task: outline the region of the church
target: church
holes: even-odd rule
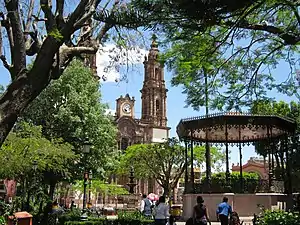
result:
[[[169,138],[169,131],[170,129],[167,125],[166,105],[167,93],[164,77],[164,68],[158,60],[158,53],[159,55],[158,45],[154,38],[153,40],[149,52],[144,61],[144,80],[142,89],[140,90],[141,94],[141,118],[135,118],[135,98],[128,95],[120,96],[116,101],[116,112],[115,119],[118,129],[118,147],[120,150],[124,150],[129,146],[134,144],[149,143],[159,143],[164,141]],[[143,179],[138,181],[138,184],[135,189],[135,193],[156,193],[160,189],[153,179],[149,179],[145,180]],[[125,177],[118,181],[119,184],[126,184],[127,181]]]

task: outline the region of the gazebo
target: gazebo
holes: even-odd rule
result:
[[[240,178],[241,186],[243,186],[242,161],[242,146],[264,141],[266,143],[268,155],[269,175],[269,188],[273,187],[272,186],[274,163],[272,143],[276,140],[280,140],[285,145],[284,149],[286,160],[286,171],[288,184],[286,192],[291,194],[292,190],[291,167],[290,162],[293,152],[296,148],[293,144],[293,139],[296,129],[296,123],[292,119],[274,115],[256,115],[248,113],[231,112],[219,113],[204,116],[182,119],[177,126],[177,132],[179,139],[185,143],[185,158],[186,162],[185,177],[185,193],[194,193],[195,189],[194,178],[193,153],[193,149],[195,145],[200,145],[205,144],[206,148],[206,175],[208,187],[208,193],[211,180],[210,144],[218,144],[225,145],[226,153],[226,182],[230,188],[229,154],[229,145],[236,145],[239,147],[240,161]],[[191,151],[191,166],[190,182],[188,180],[188,151]],[[188,183],[191,184],[191,190],[187,190]],[[292,148],[287,147],[292,144]]]

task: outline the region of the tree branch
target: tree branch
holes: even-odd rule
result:
[[[6,58],[5,55],[1,54],[3,55],[0,55],[0,59],[2,62],[4,67],[10,72],[11,72],[12,68],[12,66],[8,63]]]
[[[89,19],[90,19],[95,12],[98,5],[101,1],[102,0],[91,0],[85,7],[85,12],[81,18],[75,23],[74,22],[74,26],[75,30],[79,29],[82,25],[83,24]]]
[[[51,9],[52,7],[52,6],[49,1],[50,0],[40,0],[40,5],[43,12],[45,16],[46,20],[45,19],[46,28],[47,32],[51,31],[55,25],[55,19]]]
[[[25,31],[29,31],[32,20],[34,6],[35,0],[30,0],[29,8],[27,16],[27,20],[25,26]]]
[[[285,44],[290,45],[296,45],[300,40],[300,36],[298,36],[291,34],[287,33],[278,27],[267,25],[250,24],[246,21],[240,22],[236,24],[237,23],[230,21],[228,21],[224,23],[226,24],[225,25],[232,27],[230,26],[235,26],[238,28],[246,29],[251,30],[256,30],[263,31],[274,34],[281,38],[283,41],[284,39]]]
[[[18,5],[18,1],[16,0],[5,0],[6,8],[8,12],[8,17],[12,31],[13,41],[13,48],[11,49],[12,57],[13,70],[11,74],[12,79],[16,78],[20,72],[26,68],[26,57],[25,44],[25,40],[22,28],[20,15],[19,14]]]
[[[60,17],[58,18],[62,18],[63,17],[64,7],[64,2],[66,1],[62,0],[56,0],[56,9],[55,16]]]

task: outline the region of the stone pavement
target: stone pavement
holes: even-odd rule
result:
[[[176,225],[185,225],[185,222],[176,222]],[[220,225],[220,222],[212,222],[211,225]],[[244,222],[243,225],[252,225],[252,222]]]
[[[253,217],[240,217],[240,220],[245,222],[242,223],[244,224],[242,225],[253,225],[252,220]],[[176,222],[176,225],[185,225],[185,222]],[[220,225],[220,222],[212,222],[211,225]]]

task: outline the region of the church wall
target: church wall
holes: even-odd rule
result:
[[[152,142],[156,143],[160,143],[166,141],[166,139],[167,139],[169,135],[168,132],[169,134],[168,130],[165,129],[153,128],[152,132],[153,132]]]

